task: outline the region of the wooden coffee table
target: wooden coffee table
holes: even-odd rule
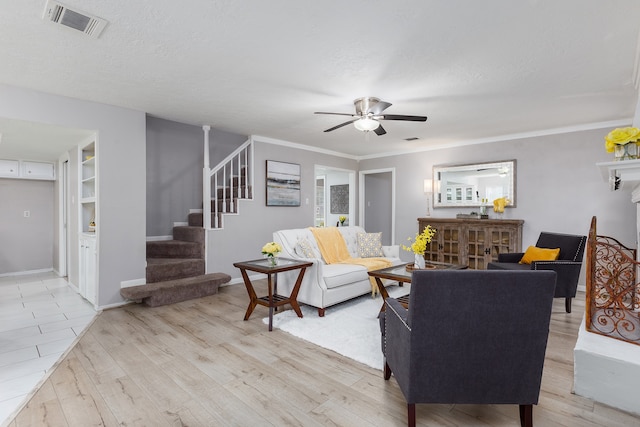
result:
[[[272,267],[268,259],[260,259],[234,263],[233,265],[240,269],[246,288],[250,298],[250,302],[243,320],[247,321],[257,305],[262,305],[269,308],[269,323],[268,330],[272,332],[272,326],[273,312],[278,306],[289,304],[300,318],[304,317],[297,302],[297,295],[299,291],[306,268],[312,266],[313,262],[308,262],[285,258],[278,258],[278,264]],[[300,269],[299,274],[291,293],[288,297],[277,294],[277,273],[296,269]],[[255,290],[246,272],[247,270],[266,274],[268,279],[268,295],[263,297],[257,297]]]
[[[381,279],[386,279],[399,282],[400,286],[404,283],[411,283],[412,274],[413,270],[406,268],[413,265],[407,263],[399,265],[385,268],[368,272],[369,276],[374,277],[376,281],[379,291],[383,298],[383,303],[380,312],[385,311],[385,305],[384,301],[389,297],[388,293]],[[429,261],[425,261],[425,271],[446,270],[461,270],[469,268],[466,265],[452,264]],[[409,294],[396,298],[405,308],[408,308],[409,302]]]

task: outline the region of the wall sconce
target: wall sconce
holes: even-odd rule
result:
[[[430,179],[425,179],[424,182],[424,192],[427,196],[427,204],[426,217],[430,217],[431,215],[431,199],[433,192],[433,181]]]

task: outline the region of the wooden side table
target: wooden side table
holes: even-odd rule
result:
[[[286,304],[290,304],[298,316],[302,319],[303,315],[297,302],[297,295],[303,279],[306,268],[312,266],[314,263],[284,258],[278,258],[278,264],[272,267],[268,259],[260,259],[234,263],[234,267],[239,268],[241,272],[246,288],[250,298],[250,302],[243,320],[247,321],[257,305],[262,305],[269,308],[269,331],[272,331],[272,321],[274,308]],[[277,294],[277,273],[296,269],[300,270],[298,277],[289,297],[283,296]],[[252,271],[266,274],[268,278],[268,296],[258,297],[246,271]]]

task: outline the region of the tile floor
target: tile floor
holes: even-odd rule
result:
[[[83,299],[65,280],[52,272],[39,274],[0,277],[0,425],[4,422],[22,403],[38,383],[44,378],[45,374],[61,356],[96,315],[93,305]]]

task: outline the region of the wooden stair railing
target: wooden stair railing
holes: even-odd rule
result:
[[[640,262],[636,261],[636,250],[626,247],[614,238],[606,236],[600,236],[596,234],[596,217],[593,216],[587,242],[586,277],[586,327],[588,331],[631,343],[640,345],[640,285],[637,280]]]

